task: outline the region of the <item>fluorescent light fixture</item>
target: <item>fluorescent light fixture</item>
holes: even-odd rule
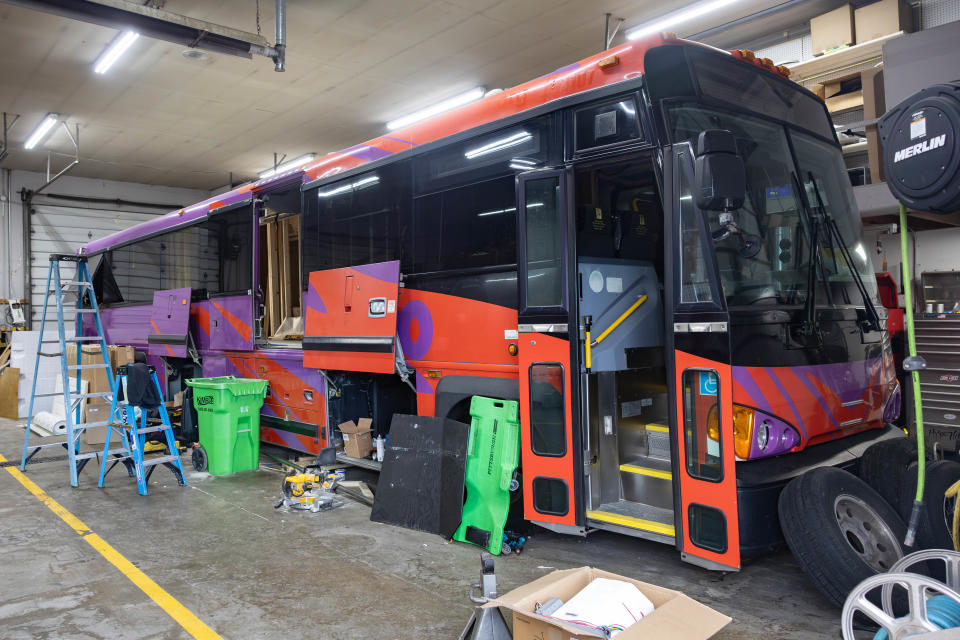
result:
[[[655,33],[671,29],[694,18],[699,18],[735,3],[740,0],[712,0],[695,4],[686,9],[668,15],[658,20],[639,26],[627,31],[625,35],[628,40],[632,40]]]
[[[484,97],[485,93],[485,87],[477,87],[467,92],[463,93],[420,110],[386,123],[387,130],[393,130],[398,129],[469,103]]]
[[[59,120],[59,114],[53,113],[48,113],[44,119],[31,134],[24,145],[25,149],[30,150],[45,139]]]
[[[108,47],[101,55],[96,62],[94,68],[95,73],[100,74],[106,73],[112,66],[130,47],[139,37],[139,33],[132,31],[125,31],[118,35]]]
[[[354,190],[375,184],[379,182],[379,176],[369,176],[367,177],[352,183],[344,185],[325,191],[318,192],[318,197],[324,198],[345,193],[349,191]]]
[[[281,163],[277,167],[266,170],[259,174],[259,179],[266,179],[301,166],[315,159],[317,155],[316,153],[308,153],[286,162]]]
[[[497,210],[493,210],[477,214],[477,217],[482,217],[500,214],[509,212],[516,211],[515,206],[510,208]]]
[[[464,154],[467,159],[471,159],[516,146],[532,139],[532,135],[528,132],[524,130],[503,138],[498,139],[484,145],[466,151]]]

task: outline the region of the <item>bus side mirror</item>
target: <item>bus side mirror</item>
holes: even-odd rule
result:
[[[702,131],[698,138],[695,164],[696,202],[700,209],[711,211],[732,211],[741,207],[745,197],[745,170],[743,161],[737,154],[735,138],[731,132],[719,129]]]

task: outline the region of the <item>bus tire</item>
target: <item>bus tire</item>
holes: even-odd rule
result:
[[[929,463],[926,468],[926,478],[923,497],[924,503],[920,516],[916,537],[915,549],[953,549],[952,528],[955,500],[946,498],[945,493],[948,488],[960,479],[960,463],[945,460]],[[917,479],[917,464],[913,462],[905,475],[901,490],[899,509],[900,515],[906,522],[909,518],[915,498]]]
[[[875,443],[866,449],[860,459],[858,476],[884,498],[895,509],[899,508],[899,498],[907,468],[911,461],[917,460],[917,450],[915,441],[906,437],[890,439]]]
[[[827,599],[839,608],[853,588],[864,579],[886,570],[903,555],[901,543],[906,528],[897,512],[875,491],[863,481],[850,473],[834,467],[819,467],[791,480],[781,493],[778,506],[780,524],[787,543],[802,570]]]

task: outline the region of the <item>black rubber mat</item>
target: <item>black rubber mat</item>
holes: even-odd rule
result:
[[[64,455],[60,456],[55,456],[36,459],[37,458],[32,458],[27,461],[27,465],[49,462],[54,462],[63,461],[68,459],[68,455]],[[8,461],[0,462],[0,468],[15,466],[19,467],[20,463],[18,460],[10,460]]]
[[[395,414],[392,421],[370,520],[443,535],[447,539],[452,537],[461,522],[463,503],[466,457],[470,425],[444,418]]]

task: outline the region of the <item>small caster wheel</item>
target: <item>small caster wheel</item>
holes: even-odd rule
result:
[[[197,444],[192,448],[191,459],[192,465],[195,471],[200,472],[206,471],[208,466],[208,460],[206,452],[201,445]]]

